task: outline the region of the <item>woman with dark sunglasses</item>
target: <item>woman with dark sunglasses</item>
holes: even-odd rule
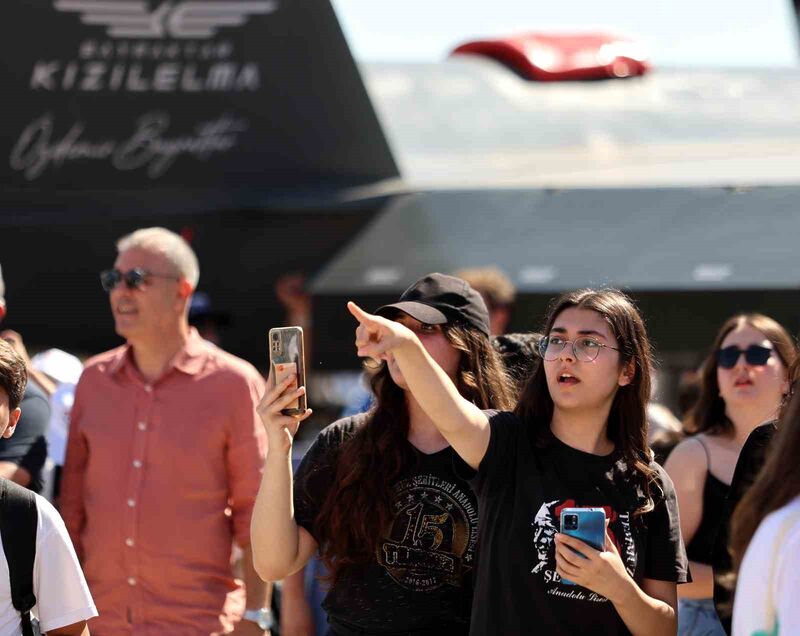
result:
[[[451,380],[431,361],[415,334],[394,322],[367,314],[351,303],[350,310],[360,323],[355,338],[359,356],[391,360],[402,372],[415,399],[458,454],[474,471],[472,485],[477,494],[481,516],[471,635],[532,634],[675,635],[676,626],[677,584],[687,581],[687,561],[680,535],[677,506],[671,480],[653,460],[647,444],[646,408],[651,390],[651,348],[641,317],[630,299],[616,290],[585,290],[562,295],[551,308],[539,347],[543,361],[532,373],[513,412],[484,411],[461,395]],[[573,516],[566,508],[601,508],[607,521],[605,541],[602,550],[560,532],[561,524]]]
[[[701,389],[699,398],[685,425],[693,435],[679,444],[668,458],[665,467],[674,482],[681,513],[681,528],[690,561],[693,582],[680,589],[679,636],[725,636],[713,605],[713,558],[714,544],[739,453],[751,432],[760,425],[776,418],[784,397],[789,391],[788,369],[797,354],[791,337],[783,327],[771,318],[760,314],[742,314],[727,320],[717,335],[710,353],[701,367]]]

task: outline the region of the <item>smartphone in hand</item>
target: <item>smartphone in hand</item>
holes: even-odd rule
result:
[[[560,514],[560,529],[561,533],[577,538],[600,551],[604,551],[606,530],[606,517],[604,508],[582,508],[576,507],[563,509]],[[562,578],[562,582],[574,586],[574,582]],[[578,550],[572,550],[582,557],[586,558]]]
[[[276,385],[280,384],[284,379],[291,375],[295,377],[295,382],[289,388],[295,389],[306,384],[305,375],[303,333],[302,328],[297,326],[270,329],[268,337],[270,364]],[[307,410],[307,396],[304,394],[281,411],[285,415],[302,415]]]

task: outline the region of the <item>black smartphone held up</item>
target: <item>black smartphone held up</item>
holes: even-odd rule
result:
[[[296,379],[296,383],[292,385],[295,389],[300,386],[305,386],[305,377],[303,331],[301,327],[292,326],[270,329],[268,337],[270,362],[271,368],[276,385],[280,384],[287,376],[294,375]],[[302,415],[307,410],[307,396],[304,394],[281,411],[283,415]]]
[[[606,524],[606,517],[604,508],[575,508],[564,508],[560,513],[561,533],[580,539],[597,550],[603,551],[605,546]],[[562,583],[574,585],[572,581],[562,579]],[[584,558],[586,557],[576,550],[569,548]]]

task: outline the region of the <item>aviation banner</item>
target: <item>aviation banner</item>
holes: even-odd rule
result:
[[[6,0],[0,47],[4,109],[0,174],[4,184],[24,189],[70,190],[208,187],[288,187],[327,180],[363,183],[396,176],[396,169],[328,0],[151,0]]]

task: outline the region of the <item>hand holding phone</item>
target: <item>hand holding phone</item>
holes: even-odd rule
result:
[[[561,533],[574,537],[584,542],[598,551],[604,551],[606,532],[606,517],[604,508],[576,508],[566,508],[561,511],[560,517]],[[574,585],[574,582],[562,578],[562,582],[569,585]],[[583,558],[587,558],[578,551],[571,548],[568,548]]]
[[[305,371],[304,360],[303,331],[301,327],[272,328],[268,335],[271,371],[275,381],[275,387],[279,385],[290,376],[294,376],[295,380],[289,384],[287,390],[294,390],[301,386],[305,387]],[[298,416],[305,414],[307,407],[307,401],[306,394],[304,393],[280,411],[284,415]]]

